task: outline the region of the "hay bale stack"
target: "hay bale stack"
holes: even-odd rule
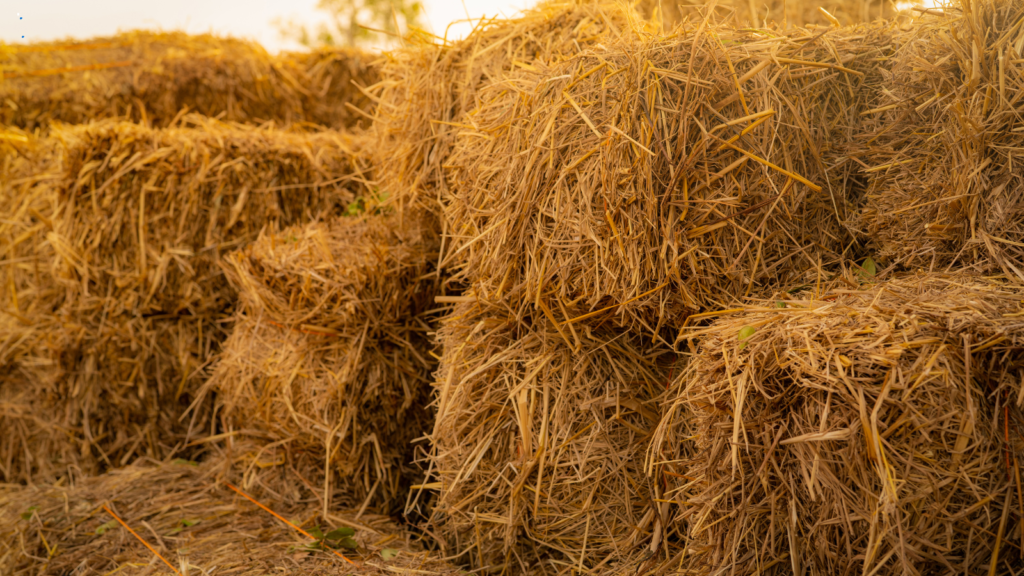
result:
[[[318,51],[311,54],[270,57],[262,47],[251,42],[208,35],[134,31],[113,36],[72,43],[64,42],[40,43],[22,47],[8,47],[4,52],[0,82],[0,122],[30,130],[45,129],[51,122],[82,123],[104,118],[127,117],[161,126],[168,124],[185,109],[212,117],[222,115],[225,120],[256,123],[271,121],[280,124],[308,122],[339,127],[352,126],[364,120],[364,114],[352,111],[345,103],[367,113],[372,105],[350,80],[366,85],[376,83],[377,73],[369,55],[354,51]]]
[[[416,536],[383,516],[334,509],[325,517],[315,504],[261,501],[303,529],[351,527],[359,550],[343,550],[356,564],[350,564],[332,554],[302,549],[311,541],[225,486],[225,481],[238,482],[226,465],[195,465],[185,462],[134,466],[81,480],[74,485],[0,486],[0,573],[14,574],[120,573],[130,575],[171,572],[159,559],[101,507],[106,505],[182,574],[219,573],[261,576],[268,574],[298,575],[302,574],[378,576],[396,573],[424,573],[453,576],[458,570],[423,549]]]
[[[852,216],[846,204],[847,183],[841,170],[830,171],[839,146],[854,132],[868,94],[878,79],[874,60],[885,55],[892,30],[888,24],[840,30],[823,36],[802,30],[782,35],[712,26],[688,27],[669,37],[650,37],[635,29],[608,36],[563,61],[535,60],[506,73],[475,92],[475,107],[455,120],[460,126],[447,167],[448,194],[443,198],[451,241],[444,258],[458,279],[476,286],[486,298],[505,302],[513,310],[539,309],[561,321],[589,318],[655,333],[697,309],[727,307],[732,299],[795,283],[838,261],[850,242],[842,223]]]
[[[689,451],[687,478],[670,487],[665,498],[676,501],[674,523],[688,531],[691,568],[710,575],[758,572],[764,574],[926,574],[950,571],[1008,573],[1019,564],[1023,522],[1020,511],[1021,385],[1024,379],[1024,292],[1003,282],[965,276],[922,275],[851,289],[837,289],[821,296],[766,302],[726,313],[712,325],[685,330],[680,337],[699,344],[699,352],[673,385],[674,400],[653,444],[672,463],[674,449]]]
[[[428,353],[429,312],[438,283],[435,273],[438,243],[415,222],[382,215],[339,219],[329,225],[315,224],[266,235],[228,259],[228,274],[239,291],[242,305],[207,388],[217,391],[223,429],[256,438],[267,449],[266,459],[294,466],[324,490],[326,501],[339,489],[338,500],[354,506],[378,505],[387,510],[405,501],[407,482],[415,472],[410,466],[414,440],[429,431],[429,375],[435,365]]]
[[[879,253],[890,262],[912,268],[933,269],[971,267],[984,272],[998,271],[1024,280],[1024,188],[1017,154],[1024,142],[1019,120],[1024,92],[1024,32],[1017,26],[1024,15],[1024,4],[1003,0],[985,0],[948,8],[946,16],[924,16],[898,46],[864,127],[848,153],[861,164],[860,176],[869,182],[859,227],[878,244]]]
[[[618,330],[555,327],[544,316],[520,318],[514,312],[481,302],[459,304],[444,321],[439,337],[443,353],[435,384],[437,412],[429,463],[434,482],[426,486],[440,490],[431,521],[431,530],[441,538],[445,553],[486,572],[523,573],[660,569],[677,560],[679,535],[663,529],[660,481],[646,476],[643,462],[650,436],[660,419],[657,398],[665,389],[676,354]]]
[[[372,129],[377,144],[374,162],[378,167],[381,189],[395,194],[399,208],[411,204],[440,214],[440,199],[448,190],[444,169],[456,134],[464,129],[462,115],[474,108],[478,90],[504,77],[504,73],[535,61],[558,62],[573,55],[581,48],[616,34],[629,27],[629,18],[637,19],[638,15],[617,5],[598,3],[586,4],[546,2],[516,18],[507,20],[496,19],[481,23],[467,39],[437,45],[434,37],[414,41],[410,48],[385,53],[378,93],[379,103]]]
[[[37,373],[6,385],[17,398],[17,418],[0,420],[8,465],[4,473],[7,480],[43,479],[65,473],[70,465],[91,472],[125,464],[141,455],[160,457],[178,450],[205,430],[211,414],[200,406],[186,418],[208,364],[227,335],[225,324],[233,313],[236,296],[220,269],[220,256],[255,239],[260,231],[341,213],[359,192],[364,175],[358,138],[332,132],[304,134],[243,127],[188,117],[189,128],[153,129],[133,124],[110,122],[63,130],[62,173],[55,186],[53,215],[32,215],[32,190],[22,190],[18,226],[33,230],[32,241],[21,244],[37,252],[8,269],[8,281],[17,287],[19,314],[3,314],[0,355],[15,374]],[[62,451],[37,449],[40,436],[71,445],[81,458],[67,461]]]

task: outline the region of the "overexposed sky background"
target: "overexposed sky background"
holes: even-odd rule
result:
[[[141,29],[182,30],[192,33],[212,32],[257,40],[271,52],[299,48],[296,43],[282,39],[272,21],[278,18],[314,25],[323,19],[323,13],[315,9],[318,0],[0,0],[0,41],[11,44],[56,40],[68,38],[80,39],[114,34],[120,30]],[[425,0],[428,29],[437,35],[443,36],[448,25],[457,20],[465,20],[467,10],[472,18],[500,15],[511,16],[535,2],[531,0],[464,0],[465,10],[461,0]],[[449,38],[464,36],[472,27],[464,23],[453,27],[449,33]]]

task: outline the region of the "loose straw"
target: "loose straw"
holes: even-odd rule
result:
[[[225,483],[229,488],[258,506],[265,511],[307,537],[313,540],[319,540],[298,526],[289,521],[236,487],[229,483]],[[342,554],[335,550],[331,549],[334,554],[350,564],[355,565],[355,562],[349,559]]]
[[[155,555],[167,565],[173,572],[179,576],[183,575],[165,558],[154,548],[128,525],[104,503],[103,509],[109,514],[122,526],[126,529]]]

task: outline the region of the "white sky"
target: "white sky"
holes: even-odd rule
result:
[[[252,39],[260,42],[271,52],[297,48],[296,44],[281,39],[272,22],[277,17],[312,24],[323,18],[316,8],[317,0],[0,0],[0,41],[10,44],[71,38],[79,39],[113,34],[120,30],[143,29],[180,30],[193,33],[213,32]],[[465,10],[461,0],[423,0],[427,8],[427,20],[430,30],[440,36],[451,21],[466,19],[466,10],[473,17],[502,15],[511,16],[531,3],[531,0],[464,0]],[[448,37],[464,36],[472,26],[462,24],[453,28]]]

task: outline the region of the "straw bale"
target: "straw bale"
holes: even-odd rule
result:
[[[408,478],[420,472],[410,466],[414,440],[429,431],[429,376],[435,365],[428,353],[429,313],[438,282],[434,272],[438,250],[436,235],[425,234],[416,223],[383,214],[286,229],[278,234],[269,234],[228,258],[227,271],[243,302],[207,388],[217,391],[223,429],[258,438],[267,449],[292,462],[300,453],[310,458],[311,468],[303,473],[326,490],[332,485],[344,486],[353,506],[376,504],[387,510],[404,503]]]
[[[1024,31],[1018,26],[1024,15],[1024,3],[1006,0],[986,0],[949,6],[942,16],[923,16],[900,41],[864,126],[848,152],[861,166],[859,172],[870,181],[860,217],[860,228],[877,244],[879,253],[893,264],[926,269],[972,267],[985,272],[999,271],[1024,281],[1024,185],[1019,156],[1024,140],[1019,120],[1024,94]]]
[[[1024,292],[1003,280],[937,274],[905,277],[885,282],[764,302],[727,312],[709,326],[685,329],[679,337],[699,346],[697,355],[673,384],[672,399],[652,445],[671,463],[674,449],[686,451],[687,479],[675,478],[665,497],[673,502],[673,525],[689,534],[690,569],[703,574],[858,574],[1017,573],[1024,541],[1020,476],[1022,384],[1024,380]]]
[[[460,116],[475,106],[478,89],[498,80],[508,71],[535,61],[556,62],[573,55],[579,50],[627,27],[628,18],[639,18],[636,14],[617,5],[544,2],[513,19],[493,19],[482,21],[467,38],[457,41],[435,38],[408,38],[404,48],[388,52],[381,67],[381,82],[374,88],[378,104],[371,129],[377,143],[373,163],[378,166],[380,187],[395,195],[399,206],[416,205],[440,213],[440,197],[447,189],[443,168],[457,132],[462,131]]]
[[[28,129],[45,128],[50,122],[81,123],[103,118],[126,117],[162,126],[171,122],[184,108],[212,117],[222,115],[225,120],[258,123],[272,121],[281,124],[308,122],[338,127],[365,123],[365,113],[371,110],[371,102],[351,82],[367,85],[377,82],[377,70],[370,55],[356,50],[329,50],[272,57],[256,43],[211,35],[133,31],[110,37],[101,37],[79,42],[55,42],[6,47],[0,62],[0,122]]]
[[[220,255],[251,242],[266,225],[286,226],[342,213],[366,188],[362,137],[329,131],[305,134],[247,127],[190,116],[185,128],[152,129],[129,123],[109,122],[69,129],[63,133],[66,172],[59,188],[60,215],[52,241],[60,256],[57,273],[66,283],[76,306],[105,307],[107,314],[174,314],[225,309],[233,298],[219,268]]]
[[[496,78],[476,92],[475,107],[456,119],[460,128],[446,163],[449,193],[443,198],[450,239],[442,265],[492,299],[505,301],[512,310],[538,307],[563,322],[584,319],[603,322],[616,315],[623,326],[656,332],[700,308],[728,307],[732,299],[793,283],[839,261],[851,242],[843,223],[850,217],[846,174],[831,169],[836,153],[857,128],[859,114],[878,79],[874,60],[885,55],[892,30],[889,24],[838,30],[824,35],[799,30],[786,34],[703,24],[678,29],[672,36],[650,36],[633,27],[559,62],[534,61]]]
[[[660,499],[661,479],[648,478],[643,469],[644,453],[660,416],[657,399],[669,379],[676,356],[669,350],[615,330],[559,330],[542,317],[517,319],[514,312],[481,302],[459,304],[444,321],[438,337],[442,347],[441,364],[435,379],[437,413],[429,461],[431,480],[425,487],[440,490],[429,526],[440,538],[445,553],[488,573],[549,573],[654,570],[678,560],[680,535],[664,529]]]
[[[330,553],[302,551],[308,539],[226,487],[225,482],[240,483],[229,464],[190,464],[186,462],[136,465],[79,481],[72,485],[16,486],[0,484],[0,573],[33,576],[72,574],[171,574],[170,569],[101,507],[106,505],[184,576],[200,574],[235,574],[245,576],[273,574],[358,576],[397,574],[455,575],[457,570],[423,549],[415,534],[384,517],[351,510],[332,510],[325,517],[308,489],[299,501],[270,501],[265,494],[245,488],[262,503],[309,532],[315,525],[354,528],[358,551],[344,551],[356,564],[350,564]]]

